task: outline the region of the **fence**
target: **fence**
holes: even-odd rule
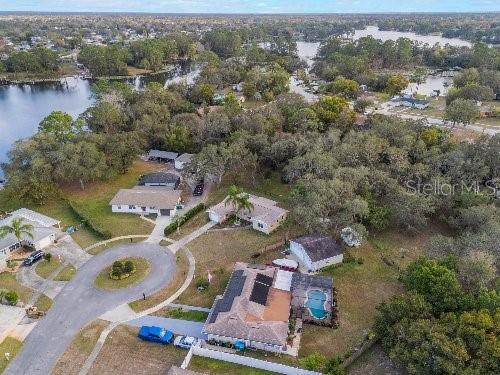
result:
[[[250,367],[269,371],[287,375],[321,375],[321,373],[298,368],[293,367],[278,363],[271,362],[250,357],[243,356],[200,347],[201,346],[192,346],[181,367],[182,369],[187,367],[192,356],[195,355],[237,364]]]
[[[263,254],[277,249],[285,245],[286,241],[284,239],[280,241],[269,245],[267,245],[259,249],[256,253]]]

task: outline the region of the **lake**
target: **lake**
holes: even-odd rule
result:
[[[7,161],[7,153],[16,140],[30,136],[36,132],[39,122],[53,111],[60,110],[68,113],[75,117],[81,114],[92,104],[91,91],[91,81],[80,78],[71,77],[63,79],[59,82],[12,85],[0,86],[0,163]],[[194,66],[184,65],[175,68],[165,73],[144,77],[140,76],[127,79],[136,89],[142,89],[147,82],[157,82],[167,85],[184,81],[189,84],[193,83],[196,76],[200,73],[200,69]],[[4,175],[0,169],[0,176]]]

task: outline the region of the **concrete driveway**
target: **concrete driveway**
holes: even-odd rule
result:
[[[199,338],[204,340],[208,340],[208,336],[202,332],[204,324],[203,322],[196,322],[184,320],[167,318],[149,315],[142,317],[127,322],[124,324],[140,327],[144,325],[149,326],[157,326],[162,327],[169,330],[178,335],[185,335]]]
[[[4,374],[50,374],[58,358],[65,350],[77,332],[86,324],[119,305],[142,297],[142,293],[151,294],[160,289],[173,278],[175,270],[175,259],[172,253],[161,246],[149,243],[137,243],[117,246],[93,257],[80,267],[75,277],[69,281],[56,298],[53,306],[48,313],[36,326],[26,339],[23,348],[6,370]],[[147,277],[140,283],[127,288],[112,291],[97,289],[94,285],[94,281],[99,272],[115,260],[127,256],[140,256],[149,260],[151,269]]]

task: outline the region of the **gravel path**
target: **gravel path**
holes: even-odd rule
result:
[[[26,339],[22,349],[6,370],[4,374],[44,374],[49,374],[60,356],[76,334],[84,325],[110,310],[121,304],[141,298],[143,293],[151,294],[160,289],[173,277],[175,269],[175,260],[173,255],[163,247],[149,243],[137,243],[118,246],[93,257],[80,267],[76,275],[63,289],[56,298],[55,303],[46,316],[36,326]],[[140,256],[149,260],[151,269],[148,276],[141,282],[130,287],[112,291],[97,289],[94,285],[94,280],[100,271],[115,260],[126,256]]]

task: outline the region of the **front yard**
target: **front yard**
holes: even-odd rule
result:
[[[274,372],[268,371],[244,366],[227,362],[222,361],[198,356],[193,356],[188,367],[189,370],[196,371],[207,374],[219,374],[242,375],[264,375],[277,374]]]
[[[165,346],[160,344],[147,342],[140,340],[137,336],[138,328],[120,325],[111,332],[89,372],[90,375],[138,374],[157,375],[165,375],[171,366],[175,365],[179,366],[182,362],[188,351],[176,348],[172,345]]]
[[[0,343],[0,373],[3,373],[8,364],[12,361],[22,347],[22,342],[12,337],[6,337],[2,343]],[[6,359],[5,353],[10,353],[9,361]]]

